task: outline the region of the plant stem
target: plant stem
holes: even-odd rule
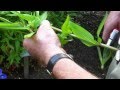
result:
[[[52,28],[53,29],[59,32],[62,32],[62,30],[53,26],[51,26]]]
[[[99,47],[100,46],[103,47],[108,48],[115,51],[119,50],[119,49],[111,46],[105,45],[107,44],[100,43]],[[52,28],[53,29],[59,32],[62,32],[62,30],[53,26],[51,26]],[[71,34],[69,35],[75,38],[78,38],[73,34]]]
[[[97,49],[99,58],[101,65],[101,69],[104,69],[103,59],[102,56],[101,51],[99,46],[97,46]]]
[[[108,48],[115,51],[119,50],[119,49],[111,46],[105,45],[107,44],[100,43],[100,46],[103,47]]]
[[[102,56],[101,51],[99,46],[97,46],[98,54],[101,64],[102,64]]]
[[[30,33],[34,33],[33,32],[30,28],[29,31]]]
[[[34,12],[36,13],[36,16],[39,16],[39,11]]]
[[[52,29],[53,29],[59,32],[62,32],[62,30],[53,26],[52,25]],[[71,34],[69,35],[75,38],[78,38],[73,34]]]

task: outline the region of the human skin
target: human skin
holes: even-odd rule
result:
[[[26,48],[30,54],[32,56],[38,60],[40,64],[46,67],[51,57],[59,53],[66,53],[64,49],[61,46],[61,44],[57,36],[54,31],[51,27],[49,22],[46,20],[44,20],[38,30],[36,34],[36,36],[35,34],[32,38],[26,39],[24,40],[23,45]],[[53,76],[57,79],[97,79],[97,77],[93,75],[84,69],[80,66],[75,63],[75,62],[71,60],[66,58],[63,58],[61,59],[57,62],[53,68],[52,72],[52,76]]]
[[[109,14],[109,15],[105,23],[102,37],[105,42],[107,42],[108,38],[109,38],[110,34],[113,30],[114,29],[118,29],[120,32],[120,11],[111,11]]]
[[[23,43],[23,46],[28,50],[30,54],[38,60],[41,65],[47,66],[49,59],[54,55],[60,53],[66,53],[64,49],[62,48],[59,40],[57,36],[50,26],[49,22],[45,20],[38,30],[37,34],[31,38],[29,39],[25,39]],[[80,66],[78,65],[73,61],[72,60],[63,58],[64,59],[59,60],[55,65],[53,69],[52,74],[55,78],[62,79],[96,79],[98,78],[88,72]],[[113,30],[113,29],[117,29],[120,30],[120,11],[111,11],[105,23],[102,37],[105,42],[107,42],[108,38],[109,38],[110,34]]]

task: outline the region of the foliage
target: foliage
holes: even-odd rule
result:
[[[50,22],[52,26],[56,26],[62,29],[61,33],[58,33],[59,38],[62,44],[63,45],[67,44],[69,41],[73,40],[74,37],[79,39],[82,43],[89,47],[96,46],[97,46],[99,56],[102,68],[103,66],[104,68],[105,63],[109,60],[112,54],[111,50],[105,49],[104,48],[103,55],[102,54],[99,46],[102,41],[102,40],[99,35],[100,35],[101,32],[105,21],[107,16],[107,12],[105,15],[105,16],[99,26],[97,32],[96,37],[97,35],[97,40],[95,40],[93,35],[87,30],[81,26],[73,22],[70,18],[70,16],[74,16],[76,15],[75,13],[71,14],[69,13],[71,12],[65,11],[66,12],[61,11],[51,12],[53,11],[48,12],[30,11],[0,11],[0,46],[1,44],[0,53],[0,63],[4,62],[2,61],[8,62],[7,65],[8,66],[15,64],[13,65],[18,65],[20,62],[21,58],[20,54],[25,51],[23,47],[22,46],[22,42],[24,38],[29,38],[33,36],[36,32],[38,28],[43,20],[48,19]],[[65,16],[67,16],[66,21],[65,18]],[[68,16],[66,15],[69,14]],[[64,19],[65,21],[64,23]]]
[[[9,66],[14,64],[17,65],[19,64],[21,59],[20,55],[24,50],[24,48],[22,46],[22,42],[24,38],[28,38],[32,36],[39,26],[41,22],[42,21],[46,19],[47,17],[47,12],[45,12],[41,15],[39,15],[39,12],[33,12],[32,16],[29,12],[29,14],[25,14],[19,11],[20,12],[15,11],[7,12],[9,11],[0,12],[3,14],[1,16],[4,14],[4,16],[3,17],[0,17],[0,45],[1,45],[0,52],[0,62],[2,63],[3,60],[8,63],[6,65],[8,68]],[[18,19],[14,22],[15,21],[10,21],[9,18],[11,19],[11,17],[15,17],[13,18]],[[5,16],[9,16],[8,19],[4,18]]]

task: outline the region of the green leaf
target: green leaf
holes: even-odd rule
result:
[[[39,17],[39,11],[34,12],[37,14],[35,15]]]
[[[2,55],[0,55],[0,65],[2,63],[5,57]]]
[[[0,20],[7,23],[12,23],[12,22],[2,17],[0,17]]]
[[[36,32],[31,32],[33,33],[30,33],[26,35],[24,35],[24,38],[28,38],[32,37],[35,33]]]
[[[1,47],[2,52],[7,55],[7,52],[6,47],[7,46],[3,45]]]
[[[29,30],[29,28],[28,27],[24,27],[19,24],[20,23],[6,23],[0,22],[0,28],[3,29],[7,30],[5,29],[10,30],[12,29],[13,30]]]
[[[81,40],[82,43],[89,47],[94,46],[93,44],[84,40]]]
[[[0,27],[4,27],[8,26],[6,27],[16,26],[20,26],[20,24],[18,23],[10,23],[0,22]]]
[[[21,59],[21,57],[17,55],[16,55],[15,59],[17,64],[19,64]]]
[[[99,37],[98,36],[97,40],[100,44],[102,41],[103,40]]]
[[[97,32],[97,36],[98,38],[104,25],[108,15],[106,11],[106,13],[104,17],[99,26]]]
[[[104,47],[103,54],[103,59],[102,63],[103,65],[106,64],[107,61],[112,57],[113,53],[113,51],[109,49],[105,48]]]
[[[37,29],[40,24],[40,22],[41,22],[39,18],[37,18],[31,22],[33,28],[36,29]]]
[[[9,61],[10,65],[12,65],[15,59],[15,53],[12,52],[11,55],[6,59]]]
[[[31,26],[35,29],[39,28],[37,27],[40,26],[41,22],[44,20],[46,20],[47,16],[47,12],[44,12],[41,16],[37,17],[31,22],[30,23]]]
[[[20,42],[18,41],[16,41],[15,44],[16,53],[18,53],[21,46],[20,47]]]
[[[67,37],[65,36],[63,35],[65,34],[58,34],[59,39],[62,45],[62,46],[68,43]]]
[[[26,14],[21,14],[15,11],[11,11],[12,13],[16,15],[20,18],[25,20],[29,22],[34,20],[36,17],[32,15]]]
[[[9,39],[6,40],[7,45],[10,49],[14,49],[14,46],[10,44]]]
[[[48,19],[47,18],[47,11],[43,13],[40,17],[40,23],[44,20]]]
[[[67,37],[67,35],[72,33],[72,32],[69,27],[70,18],[69,15],[68,15],[63,25],[62,26],[62,33],[66,35]]]
[[[87,30],[80,26],[70,21],[69,25],[70,23],[70,28],[75,35],[81,40],[82,40],[83,43],[88,46],[95,46],[100,44],[96,41],[95,42],[93,35],[92,37],[92,33],[91,35]]]

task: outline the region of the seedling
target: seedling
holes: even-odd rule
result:
[[[109,59],[110,61],[111,56],[112,58],[113,52],[113,51],[117,51],[118,49],[116,48],[102,43],[102,40],[99,35],[100,35],[101,32],[103,28],[105,21],[107,17],[107,13],[106,13],[98,28],[97,33],[97,40],[95,40],[93,35],[87,30],[75,23],[71,21],[70,22],[70,18],[68,15],[67,18],[62,27],[62,30],[58,29],[54,27],[52,28],[54,29],[61,32],[61,34],[59,34],[60,39],[63,45],[67,43],[69,39],[69,38],[66,37],[70,36],[76,38],[77,38],[84,44],[89,47],[96,46],[97,48],[100,61],[101,65],[101,69],[105,68],[104,67],[104,66]],[[101,48],[99,47],[104,47],[103,54],[102,56]]]

